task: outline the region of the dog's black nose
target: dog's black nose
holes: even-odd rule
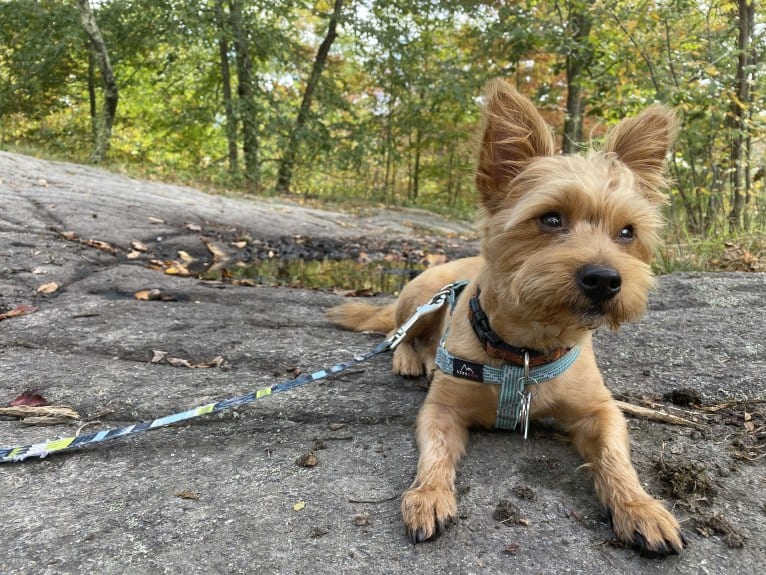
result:
[[[586,264],[579,269],[576,274],[576,279],[578,284],[588,298],[594,303],[598,303],[606,301],[612,298],[618,294],[621,288],[621,277],[619,271],[613,267],[596,265],[590,264]]]

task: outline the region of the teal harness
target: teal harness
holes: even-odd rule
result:
[[[580,347],[576,345],[552,361],[530,367],[530,353],[536,353],[531,350],[520,349],[523,365],[507,362],[499,367],[469,361],[455,356],[446,349],[445,343],[449,328],[448,324],[437,348],[435,364],[442,372],[459,378],[501,386],[496,415],[495,429],[516,429],[521,422],[526,440],[527,435],[531,402],[533,394],[526,390],[526,386],[544,383],[560,375],[570,368],[580,354]],[[462,282],[453,286],[453,294],[448,298],[451,304],[450,313],[454,310],[455,300],[466,284]]]

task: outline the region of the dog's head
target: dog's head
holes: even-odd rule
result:
[[[554,140],[544,120],[531,103],[500,79],[487,84],[476,181],[484,214],[482,251],[489,265],[487,279],[499,306],[511,306],[515,316],[542,325],[591,329],[605,324],[614,328],[643,314],[652,280],[650,262],[662,223],[660,207],[666,201],[663,192],[666,185],[664,160],[677,132],[677,119],[670,109],[656,104],[634,118],[623,120],[607,134],[602,150],[578,156],[554,155]]]

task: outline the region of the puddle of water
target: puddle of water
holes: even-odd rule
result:
[[[424,269],[422,265],[413,262],[401,261],[396,262],[380,261],[361,263],[354,260],[318,260],[284,259],[275,258],[244,266],[233,266],[224,272],[228,279],[236,280],[249,279],[259,284],[322,289],[339,288],[353,290],[368,290],[393,294],[399,292],[406,283]],[[201,273],[201,279],[221,279],[222,271]]]

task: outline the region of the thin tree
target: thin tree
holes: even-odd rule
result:
[[[248,30],[245,25],[242,4],[239,0],[229,0],[231,26],[234,39],[234,43],[238,84],[237,88],[239,113],[242,123],[244,170],[245,177],[256,191],[260,188],[260,168],[257,109],[254,98],[255,84],[249,48],[249,39]]]
[[[589,64],[592,58],[592,51],[589,44],[589,37],[592,24],[590,12],[590,3],[579,0],[575,0],[567,3],[569,9],[567,27],[569,32],[566,36],[567,42],[565,61],[566,67],[567,96],[566,101],[566,114],[563,138],[563,152],[567,154],[576,152],[583,141],[583,103],[582,88],[583,72]]]
[[[731,104],[731,124],[732,132],[731,157],[731,176],[732,190],[731,209],[729,215],[729,226],[732,231],[742,228],[744,210],[749,198],[749,185],[748,121],[751,105],[752,48],[751,44],[754,28],[755,0],[737,0],[737,29],[738,33],[737,44],[737,61],[735,89]]]
[[[222,91],[226,121],[226,130],[228,149],[228,158],[229,172],[232,177],[236,178],[239,172],[237,138],[237,121],[232,94],[232,88],[229,55],[229,38],[230,26],[224,8],[222,0],[217,0],[215,6],[216,18],[218,29],[219,62],[222,84]]]
[[[111,138],[119,97],[118,87],[103,38],[88,0],[77,0],[77,6],[79,10],[83,27],[89,39],[92,52],[99,67],[104,100],[101,117],[93,116],[95,123],[95,139],[94,148],[90,158],[92,162],[98,163],[104,160],[109,150]]]
[[[300,144],[302,132],[308,117],[314,93],[331,48],[337,36],[337,25],[341,15],[343,0],[335,0],[333,11],[330,17],[327,33],[317,52],[312,68],[311,73],[304,92],[300,108],[292,129],[279,166],[276,188],[277,193],[289,193],[297,150]]]

